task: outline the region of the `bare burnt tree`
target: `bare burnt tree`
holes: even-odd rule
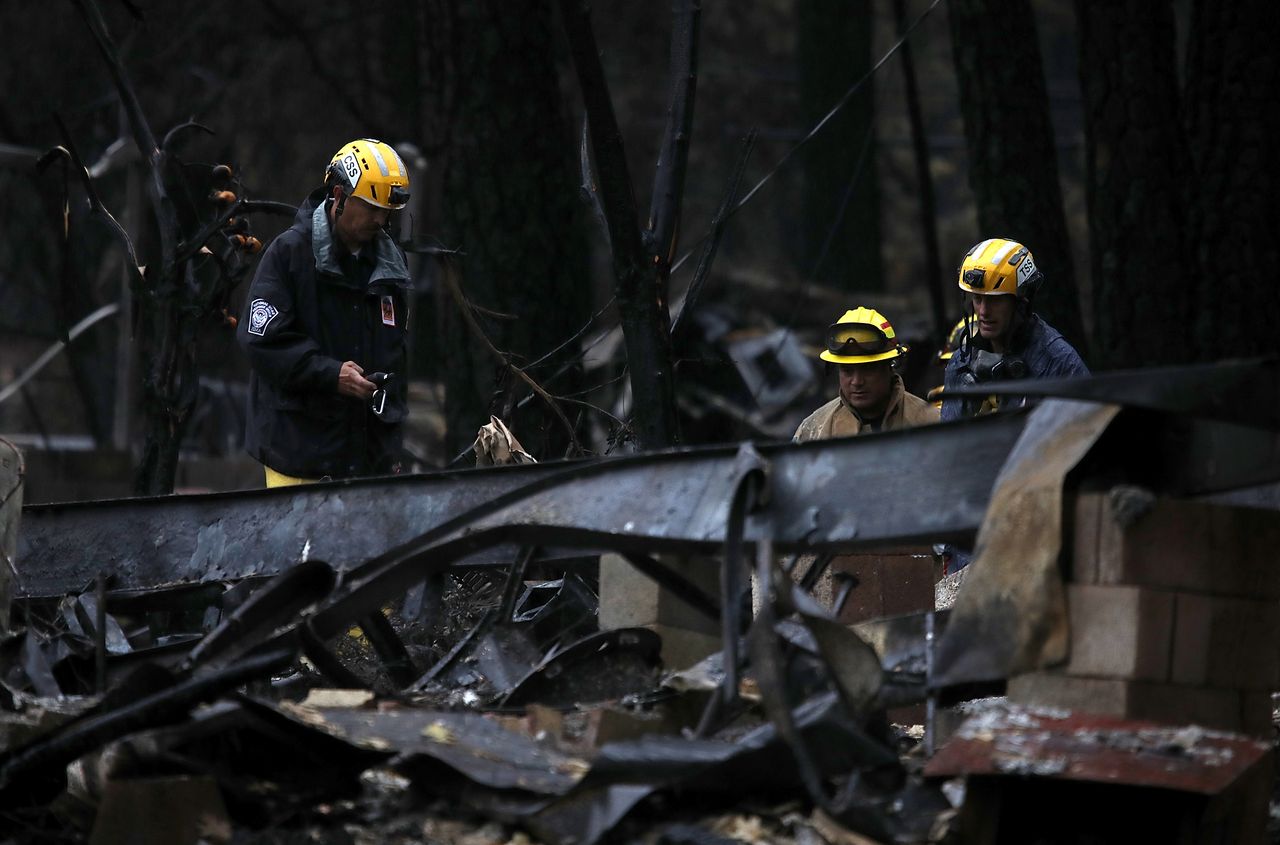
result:
[[[813,275],[814,280],[844,291],[877,291],[885,288],[880,251],[880,209],[874,131],[874,86],[865,84],[808,144],[803,154],[803,254],[800,272]],[[800,77],[802,125],[811,126],[824,117],[854,83],[870,72],[873,20],[871,0],[807,0],[796,5],[798,21],[796,50]]]
[[[1188,176],[1192,169],[1180,117],[1174,12],[1171,0],[1076,0],[1087,151],[1086,168],[1096,362],[1106,368],[1189,361],[1195,354],[1184,329],[1191,314],[1189,269],[1195,256],[1188,237]]]
[[[1035,22],[1029,0],[952,0],[947,7],[970,165],[969,179],[976,196],[979,228],[973,238],[1006,237],[1020,240],[1032,250],[1047,279],[1036,308],[1082,352],[1086,348],[1059,179],[1056,149]]]
[[[112,355],[110,326],[102,324],[91,328],[70,344],[68,333],[72,326],[104,304],[88,281],[102,266],[102,257],[97,250],[85,250],[86,242],[92,240],[93,233],[85,230],[93,215],[81,188],[67,168],[62,168],[60,189],[57,193],[45,190],[44,177],[26,162],[23,175],[33,181],[34,192],[40,197],[43,214],[38,224],[44,228],[43,237],[25,239],[24,249],[41,249],[42,243],[33,245],[32,241],[41,241],[56,232],[57,253],[46,256],[47,265],[56,268],[58,279],[56,295],[53,299],[56,339],[66,344],[64,352],[73,383],[82,407],[86,424],[96,446],[102,448],[110,446],[112,431]]]
[[[937,207],[931,170],[929,145],[919,93],[918,79],[910,39],[905,39],[900,49],[907,114],[910,127],[914,162],[916,168],[921,226],[921,236],[924,252],[924,271],[928,288],[935,334],[939,343],[943,342],[950,327],[948,316],[953,310],[948,305],[937,225]],[[895,22],[899,36],[906,36],[908,29],[907,0],[893,0]]]
[[[1274,43],[1280,36],[1280,20],[1268,2],[1194,3],[1191,8],[1184,88],[1179,91],[1173,4],[1116,0],[1096,2],[1077,2],[1088,149],[1089,201],[1097,346],[1110,366],[1133,366],[1275,353],[1274,327],[1280,319],[1280,293],[1272,282],[1280,250],[1275,222],[1280,204],[1280,179],[1270,146],[1280,127],[1280,111],[1273,93],[1280,78]]]
[[[677,244],[696,88],[700,0],[675,0],[667,125],[657,164],[648,223],[641,224],[623,144],[585,0],[560,0],[559,4],[586,111],[586,119],[598,180],[598,188],[612,252],[615,290],[625,342],[632,394],[634,435],[642,449],[674,445],[679,439],[675,405],[668,294],[669,273]]]
[[[1184,112],[1195,176],[1196,197],[1191,206],[1190,238],[1196,253],[1194,282],[1189,292],[1194,314],[1194,343],[1202,360],[1251,355],[1276,355],[1280,315],[1280,287],[1275,283],[1280,256],[1280,167],[1276,160],[1275,141],[1280,135],[1280,51],[1280,15],[1274,3],[1267,0],[1238,0],[1228,3],[1211,0],[1195,0],[1189,25]]]
[[[148,496],[172,492],[182,438],[197,400],[198,376],[195,345],[203,328],[227,306],[227,295],[248,269],[247,255],[260,249],[260,243],[249,234],[245,215],[256,211],[293,212],[292,207],[274,203],[250,202],[236,197],[231,169],[199,167],[205,178],[198,178],[174,155],[174,147],[183,135],[195,129],[210,131],[191,122],[177,127],[157,142],[95,0],[75,0],[117,87],[134,141],[146,169],[145,185],[152,217],[146,241],[134,238],[117,223],[100,199],[69,134],[64,129],[63,153],[84,183],[93,210],[106,222],[124,248],[135,306],[133,330],[139,353],[142,377],[142,406],[145,417],[144,445],[135,480],[135,491]],[[135,248],[135,241],[147,244],[141,255]]]
[[[573,135],[564,111],[553,51],[554,8],[550,0],[512,4],[495,0],[438,0],[430,5],[422,31],[428,54],[439,67],[438,91],[431,98],[435,117],[433,145],[442,151],[441,233],[445,242],[464,253],[448,269],[456,273],[439,286],[440,374],[445,387],[448,454],[454,454],[468,446],[492,412],[508,420],[526,447],[539,456],[561,457],[575,439],[555,408],[551,414],[541,398],[515,412],[516,403],[530,388],[520,369],[541,358],[582,325],[590,314],[586,243],[579,226]],[[576,393],[582,381],[573,344],[539,364],[537,375],[565,371],[553,383],[556,393]],[[451,283],[459,284],[466,298],[455,298]],[[496,362],[490,344],[502,354]]]

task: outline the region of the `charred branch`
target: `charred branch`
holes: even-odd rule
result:
[[[142,293],[144,283],[140,265],[131,237],[101,201],[91,178],[61,117],[55,113],[54,119],[58,126],[63,139],[63,145],[46,152],[37,162],[37,169],[43,171],[60,157],[71,162],[81,177],[91,209],[92,213],[100,217],[126,252],[127,259],[126,270],[129,274],[131,286],[137,292]],[[65,219],[64,226],[70,225]]]
[[[288,217],[296,215],[298,207],[275,201],[252,201],[239,198],[207,223],[189,239],[179,244],[176,259],[180,262],[186,261],[196,255],[214,235],[227,226],[230,220],[241,215],[259,212]]]
[[[659,448],[677,443],[678,437],[670,347],[669,318],[656,263],[644,247],[634,193],[621,138],[586,3],[576,0],[560,0],[560,8],[583,98],[612,252],[616,294],[630,371],[636,432],[642,448]]]
[[[757,138],[757,131],[753,128],[746,137],[722,202],[714,217],[700,258],[680,311],[674,321],[672,329],[673,343],[678,341],[681,331],[690,324],[689,320],[704,286],[724,232],[724,228],[736,203],[746,165]]]
[[[148,168],[150,178],[147,183],[156,215],[160,243],[162,268],[173,266],[179,228],[173,204],[164,183],[164,172],[168,156],[159,146],[120,58],[118,49],[107,28],[96,0],[73,0],[80,11],[111,74],[122,102],[137,147]]]
[[[446,256],[443,260],[442,276],[449,292],[470,331],[505,369],[515,375],[546,403],[565,427],[573,449],[580,454],[583,450],[577,439],[575,428],[561,409],[554,398],[521,368],[512,363],[508,355],[495,347],[475,317],[475,310],[462,291],[458,282],[456,269]]]
[[[677,0],[673,9],[673,30],[671,50],[670,89],[666,129],[656,168],[648,229],[645,238],[650,252],[657,260],[660,282],[665,300],[665,284],[678,243],[679,227],[692,128],[696,87],[701,0]]]
[[[161,148],[164,152],[169,153],[174,145],[190,130],[199,130],[209,135],[215,135],[214,131],[208,127],[193,120],[190,120],[174,127],[167,132],[161,144]]]
[[[168,150],[191,130],[211,131],[193,120],[173,128],[158,145],[95,0],[76,0],[75,4],[111,72],[132,136],[146,167],[146,182],[159,244],[158,254],[145,261],[145,273],[128,236],[103,207],[64,127],[67,153],[83,173],[92,208],[106,220],[129,254],[128,274],[135,297],[134,335],[139,346],[142,381],[142,404],[146,417],[145,441],[135,478],[135,490],[142,495],[170,493],[176,473],[178,451],[197,399],[199,381],[196,349],[205,316],[225,308],[227,295],[249,266],[243,255],[259,251],[262,244],[248,235],[245,221],[229,226],[232,217],[258,211],[293,215],[293,207],[278,203],[238,201],[229,191],[215,191],[211,197],[197,196],[179,161]],[[229,182],[232,175],[229,167],[214,168],[214,184]],[[211,238],[224,229],[224,239],[210,248]],[[199,260],[203,251],[212,256],[212,261]]]

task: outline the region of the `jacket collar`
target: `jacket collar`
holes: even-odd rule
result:
[[[403,287],[409,287],[409,276],[403,256],[391,237],[386,232],[380,232],[371,245],[374,250],[375,266],[369,280],[370,285],[383,281]],[[340,277],[344,275],[339,265],[327,212],[327,203],[321,200],[311,212],[312,250],[317,269],[322,273]]]
[[[881,427],[896,414],[899,413],[904,401],[905,391],[905,385],[899,373],[894,373],[892,379],[890,397],[884,413],[881,418]],[[842,406],[859,421],[860,426],[864,424],[863,418],[841,395],[839,399]]]

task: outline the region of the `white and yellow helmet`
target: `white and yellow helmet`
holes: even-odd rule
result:
[[[828,330],[825,349],[818,355],[822,360],[842,364],[860,364],[892,359],[908,352],[908,347],[898,344],[893,326],[879,311],[865,307],[860,307],[846,312]]]
[[[347,196],[354,196],[377,207],[394,210],[403,208],[409,200],[410,179],[406,166],[397,152],[387,143],[375,139],[363,138],[346,143],[334,156],[325,171],[325,185],[337,184],[342,186]]]
[[[964,259],[958,273],[958,285],[963,291],[983,295],[1014,295],[1030,301],[1043,282],[1043,274],[1039,271],[1029,250],[1019,242],[1003,238],[992,238],[980,242],[970,249]]]

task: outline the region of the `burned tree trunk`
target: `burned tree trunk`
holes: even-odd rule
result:
[[[649,225],[642,230],[622,141],[591,24],[587,4],[581,0],[560,0],[560,7],[585,107],[589,134],[599,180],[599,189],[612,252],[615,286],[630,376],[635,436],[641,448],[658,448],[678,442],[668,303],[666,285],[669,262],[676,243],[696,77],[697,36],[700,7],[698,0],[682,0],[676,4],[669,120],[655,187]]]
[[[553,349],[585,322],[590,312],[585,240],[578,225],[572,135],[563,113],[552,47],[553,10],[549,0],[516,4],[450,0],[440,30],[429,36],[433,49],[447,52],[450,89],[442,206],[448,241],[466,254],[458,261],[461,285],[487,335],[515,367],[525,365]],[[515,380],[495,387],[495,361],[451,301],[441,306],[448,452],[453,455],[470,444],[491,413],[502,414],[526,385]],[[536,401],[522,417],[510,421],[523,443],[541,457],[562,457],[570,440],[562,425]],[[555,381],[551,392],[575,393],[581,379],[572,363],[580,354],[572,345],[532,374],[550,374],[569,363],[568,373]]]
[[[1193,352],[1182,329],[1191,314],[1192,254],[1188,241],[1186,188],[1190,162],[1179,115],[1173,6],[1169,0],[1114,0],[1110,2],[1077,1],[1081,80],[1084,102],[1095,349],[1104,368],[1175,363],[1192,359]]]
[[[1083,331],[1058,172],[1056,150],[1036,28],[1029,0],[953,0],[948,8],[969,160],[970,182],[976,195],[979,228],[972,238],[1005,237],[1020,240],[1032,250],[1047,279],[1036,308],[1082,352]]]
[[[70,157],[85,185],[93,212],[104,218],[128,254],[126,268],[131,280],[137,319],[133,326],[142,372],[142,405],[145,418],[144,443],[134,489],[140,496],[172,493],[178,461],[178,452],[198,395],[196,341],[205,321],[223,307],[231,290],[247,270],[246,253],[256,252],[262,245],[247,235],[246,216],[256,211],[293,214],[293,208],[274,203],[246,203],[229,191],[208,191],[216,178],[231,187],[232,171],[216,175],[205,168],[205,180],[193,179],[171,152],[171,147],[186,130],[206,128],[190,122],[175,128],[158,142],[141,107],[95,0],[75,0],[113,79],[146,173],[146,188],[151,207],[154,238],[145,258],[140,260],[131,237],[105,209],[65,127],[63,131],[65,146],[58,151]]]
[[[139,307],[136,331],[142,380],[141,403],[145,422],[142,454],[135,478],[135,491],[140,495],[159,495],[172,492],[177,470],[179,449],[196,402],[198,379],[195,351],[198,323],[181,310],[186,298],[183,294],[193,283],[189,267],[184,267],[180,279],[158,279],[147,273],[147,290]]]
[[[60,283],[56,298],[56,329],[59,340],[67,344],[64,351],[73,384],[80,399],[87,427],[97,448],[110,447],[112,430],[112,361],[109,326],[96,326],[82,334],[72,344],[68,333],[72,326],[102,306],[89,282],[102,258],[82,250],[82,227],[90,217],[81,194],[73,192],[70,181],[74,176],[63,167],[61,175],[63,186],[62,196],[55,202],[51,195],[45,194],[46,204],[52,213],[46,214],[47,226],[60,231],[59,244]]]
[[[953,309],[948,306],[936,220],[936,205],[927,134],[919,94],[917,76],[910,43],[908,39],[903,41],[900,51],[903,70],[905,95],[917,176],[920,209],[921,231],[925,257],[924,271],[928,288],[935,334],[939,343],[943,342],[951,325],[949,317]],[[894,0],[894,15],[899,36],[905,37],[908,32],[907,0]]]
[[[1081,77],[1085,94],[1097,349],[1108,351],[1107,365],[1121,366],[1274,354],[1274,327],[1280,319],[1280,292],[1265,280],[1273,277],[1280,253],[1275,224],[1280,198],[1280,179],[1268,145],[1280,130],[1280,110],[1272,93],[1280,79],[1280,64],[1272,49],[1280,33],[1280,20],[1269,3],[1195,3],[1191,9],[1184,91],[1177,90],[1174,20],[1171,3],[1080,2]]]
[[[884,290],[880,251],[880,216],[875,150],[873,85],[867,84],[812,138],[803,154],[803,254],[801,271],[817,281],[845,292]],[[797,5],[798,25],[797,51],[804,125],[815,125],[846,93],[852,84],[869,73],[871,63],[872,12],[870,0],[810,0]]]
[[[135,492],[146,496],[172,492],[176,471],[178,447],[194,402],[195,380],[186,376],[192,349],[185,356],[176,346],[177,338],[175,304],[187,278],[166,278],[175,267],[179,228],[176,212],[164,180],[169,159],[156,140],[129,81],[99,9],[93,0],[76,0],[116,85],[137,147],[148,172],[147,189],[153,211],[159,254],[146,262],[148,269],[135,293],[139,308],[135,336],[138,340],[143,375],[142,398],[146,424],[142,459],[135,477]],[[179,383],[190,383],[189,398],[176,395],[171,388]]]
[[[1193,5],[1189,33],[1184,111],[1197,193],[1192,206],[1190,239],[1195,251],[1196,282],[1189,292],[1195,316],[1190,339],[1202,360],[1275,353],[1277,327],[1280,323],[1280,290],[1275,281],[1280,254],[1280,172],[1272,145],[1280,134],[1280,104],[1275,93],[1280,84],[1280,15],[1270,0],[1240,0],[1228,3],[1198,0]]]

